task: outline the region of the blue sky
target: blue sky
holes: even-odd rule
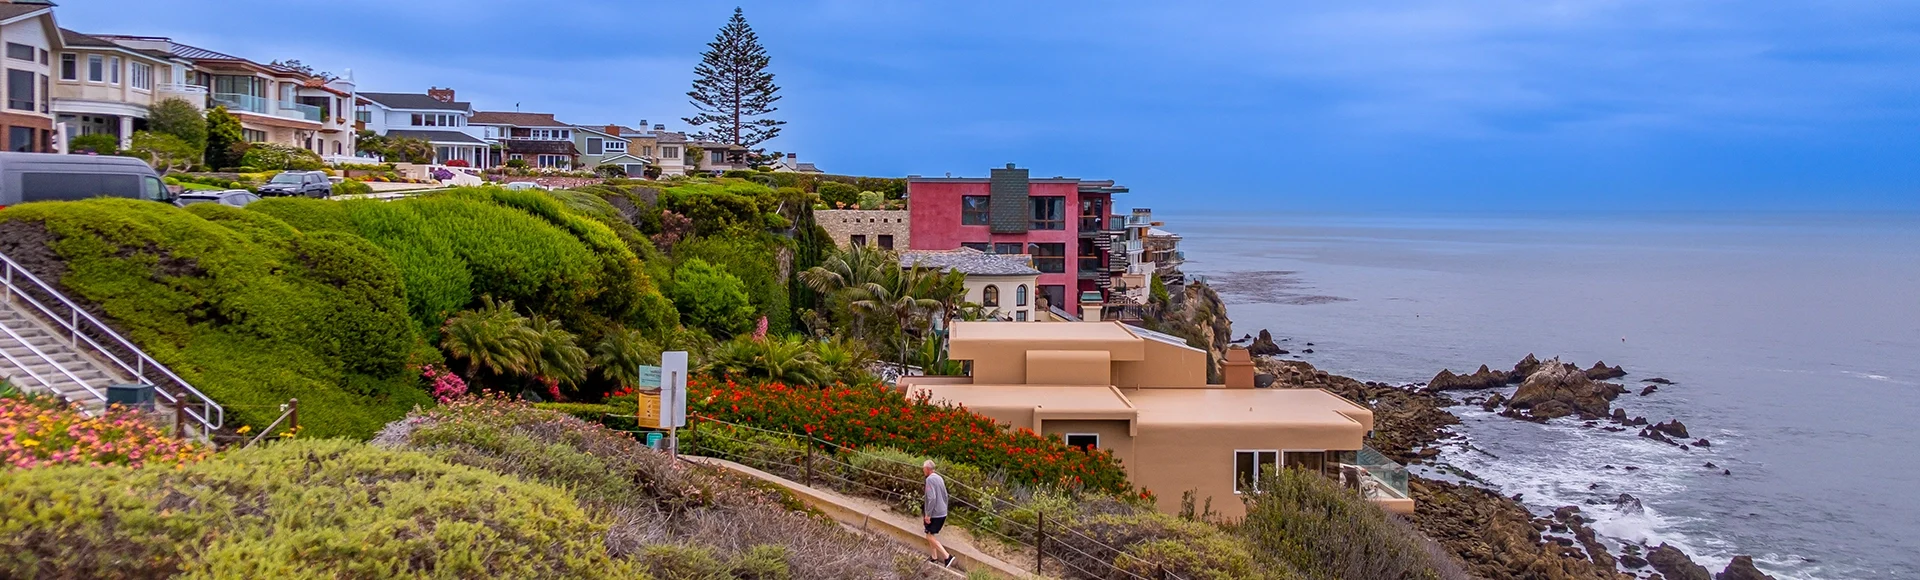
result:
[[[1920,209],[1920,2],[1483,0],[1473,2],[749,2],[742,6],[772,55],[788,129],[770,148],[795,152],[833,172],[875,175],[979,175],[1010,160],[1044,175],[1114,178],[1133,188],[1132,204],[1174,208],[1247,207],[1327,211],[1789,210]],[[364,91],[416,91],[447,85],[480,108],[550,112],[578,124],[661,122],[681,128],[694,62],[734,5],[704,2],[429,0],[252,0],[68,0],[57,12],[63,25],[84,32],[159,35],[263,61],[291,57],[336,73],[351,68]]]

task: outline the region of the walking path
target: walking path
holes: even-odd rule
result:
[[[886,537],[919,553],[925,554],[927,546],[922,535],[922,523],[917,519],[890,511],[881,502],[811,487],[737,463],[716,458],[682,455],[682,459],[701,464],[724,468],[779,485],[792,491],[804,502],[847,526]],[[986,569],[1008,577],[1025,579],[1034,577],[1018,567],[983,552],[957,533],[947,533],[940,536],[942,544],[956,559],[955,566],[963,570]],[[958,531],[958,526],[949,526],[950,530]]]

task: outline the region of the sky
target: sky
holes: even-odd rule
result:
[[[1304,2],[938,2],[788,0],[740,4],[772,58],[786,132],[767,145],[841,174],[978,176],[1011,161],[1040,175],[1116,180],[1133,190],[1120,204],[1194,210],[1233,208],[1352,212],[1920,211],[1920,3],[1895,1],[1535,0]],[[447,86],[480,109],[550,112],[575,125],[657,123],[684,130],[693,67],[735,5],[706,2],[431,0],[65,0],[55,14],[63,26],[84,32],[162,36],[263,62],[291,58],[340,75],[350,68],[362,91],[421,92]]]

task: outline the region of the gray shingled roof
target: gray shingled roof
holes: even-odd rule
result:
[[[486,142],[461,132],[455,131],[420,130],[389,130],[387,137],[404,137],[420,139],[433,143],[479,144],[486,144]]]
[[[988,254],[968,247],[954,250],[937,251],[925,250],[909,250],[901,253],[899,259],[901,267],[908,268],[918,265],[922,267],[957,271],[970,275],[995,276],[1038,275],[1039,271],[1031,266],[1028,259],[1016,256]]]
[[[392,109],[435,110],[444,110],[463,111],[471,109],[470,103],[464,102],[443,102],[424,94],[399,93],[357,92],[358,96],[378,103]]]
[[[30,4],[6,3],[0,5],[0,20],[9,19],[17,17],[38,11],[51,9],[53,6],[49,4]]]
[[[119,45],[108,40],[80,33],[69,29],[61,28],[60,33],[64,44],[71,47],[118,47]]]

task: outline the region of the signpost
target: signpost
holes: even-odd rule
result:
[[[662,354],[662,363],[659,376],[662,396],[660,414],[661,422],[669,429],[669,446],[673,455],[677,458],[678,451],[677,428],[685,426],[686,422],[687,388],[686,388],[688,353],[681,351],[669,351]]]

